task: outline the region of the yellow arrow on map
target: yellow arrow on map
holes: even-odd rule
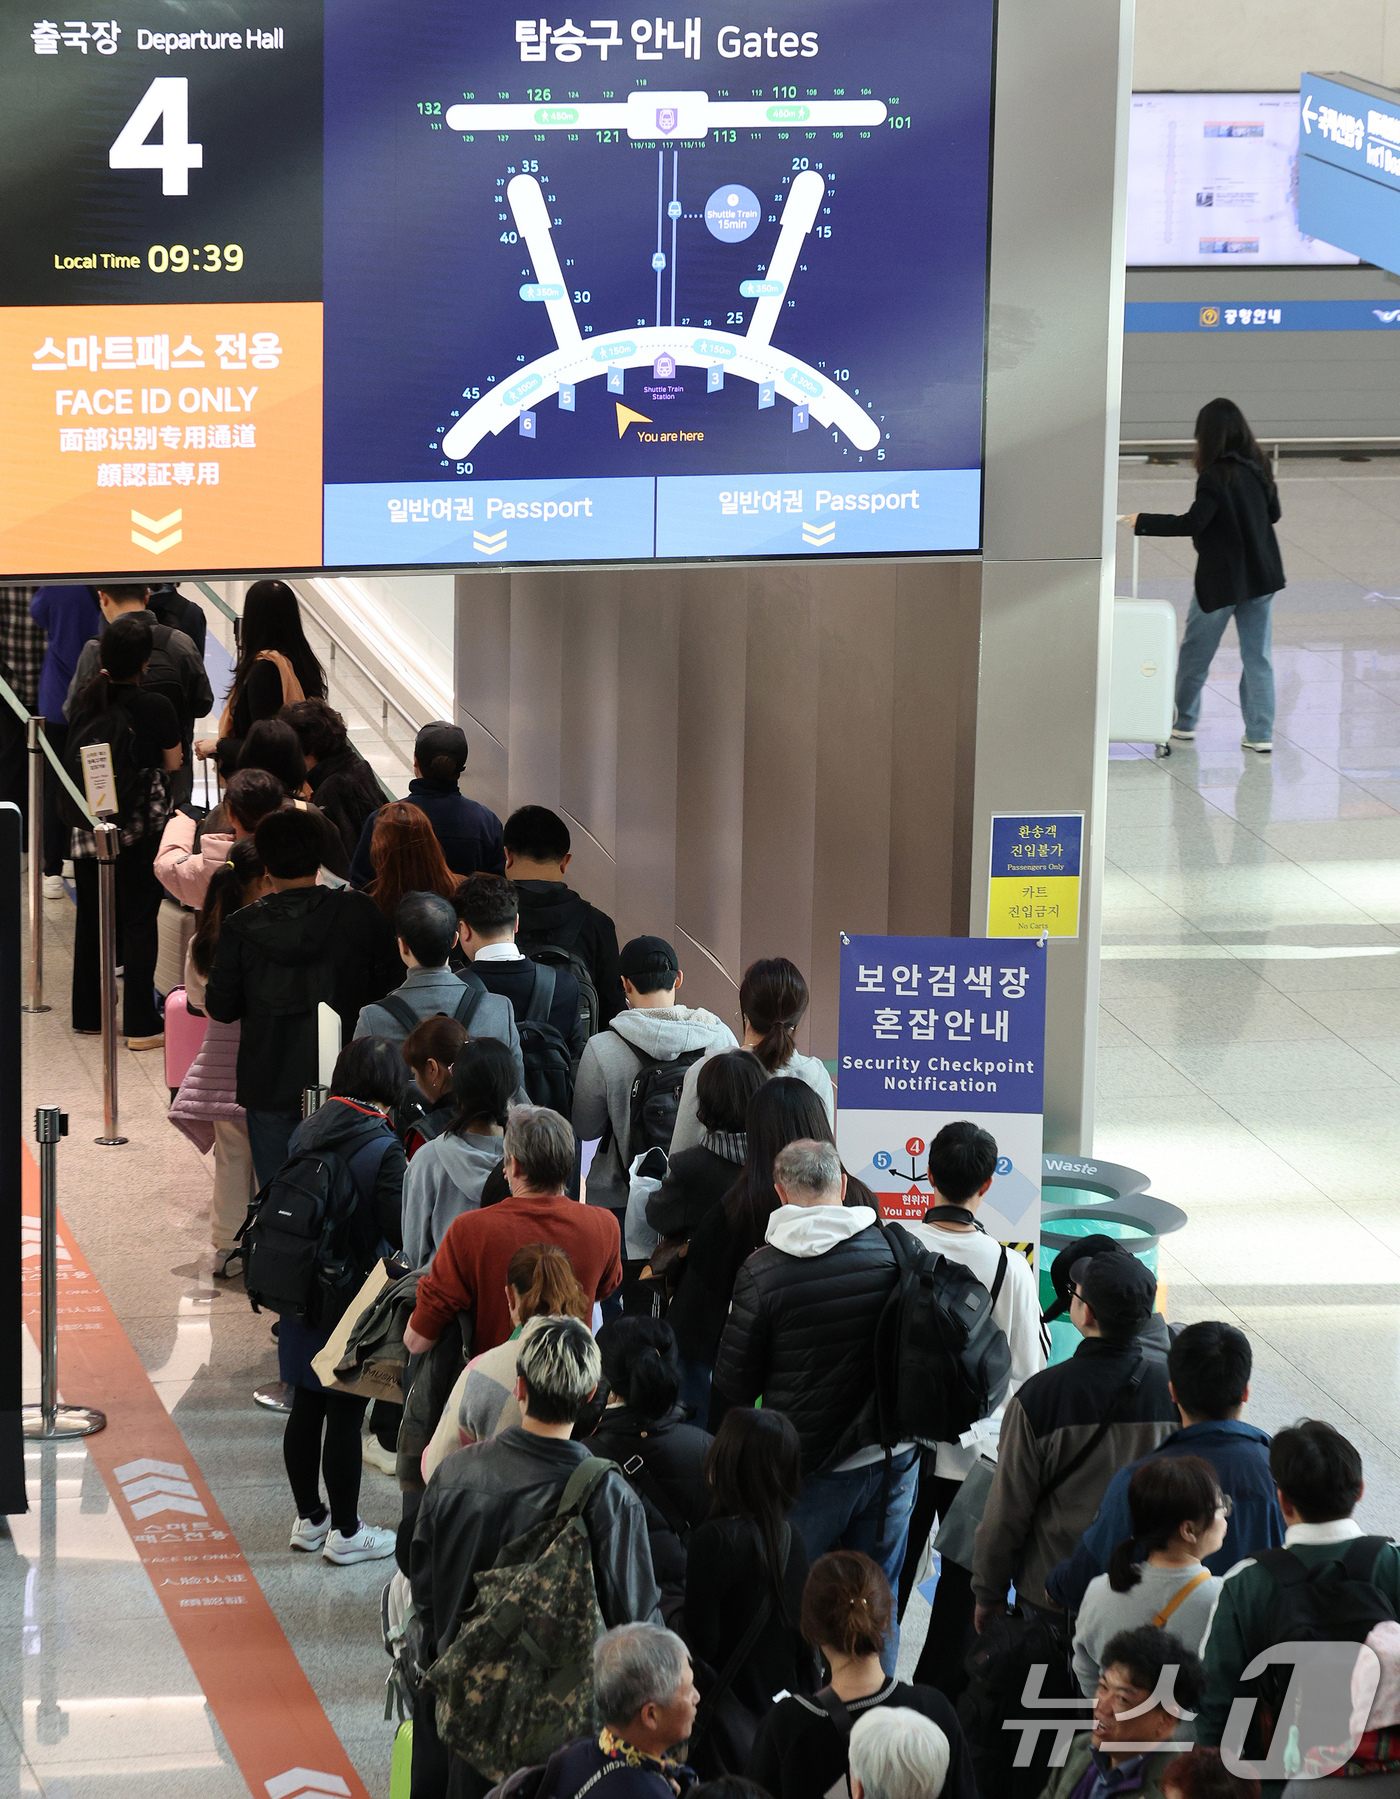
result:
[[[651,423],[651,419],[638,413],[624,405],[620,401],[615,403],[616,407],[619,439],[623,437],[629,424],[634,422],[641,423]]]

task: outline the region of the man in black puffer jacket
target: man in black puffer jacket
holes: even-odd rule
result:
[[[791,1521],[801,1531],[810,1561],[836,1547],[864,1552],[876,1561],[896,1591],[918,1482],[917,1453],[913,1443],[895,1444],[888,1466],[874,1426],[875,1336],[880,1316],[897,1280],[896,1261],[872,1207],[843,1205],[847,1181],[834,1145],[805,1140],[788,1145],[775,1160],[773,1180],[782,1203],[769,1219],[765,1246],[750,1256],[739,1272],[715,1365],[711,1428],[729,1405],[762,1403],[789,1416],[801,1439],[804,1481]],[[894,1674],[899,1626],[893,1624],[881,1660],[887,1674]]]

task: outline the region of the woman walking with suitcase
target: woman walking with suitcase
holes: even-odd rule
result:
[[[1203,406],[1196,421],[1194,465],[1198,476],[1195,500],[1185,515],[1138,512],[1130,520],[1135,535],[1191,536],[1198,556],[1194,587],[1178,661],[1173,740],[1194,741],[1203,685],[1232,613],[1235,619],[1243,663],[1239,692],[1244,727],[1243,748],[1260,753],[1271,753],[1275,706],[1271,645],[1271,599],[1286,584],[1274,525],[1281,516],[1277,489],[1263,453],[1240,409],[1230,400],[1217,397]]]

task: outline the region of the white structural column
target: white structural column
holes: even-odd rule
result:
[[[998,812],[1055,810],[1085,813],[1079,939],[1049,944],[1045,1148],[1070,1153],[1092,1152],[1107,764],[1107,731],[1123,309],[1126,148],[1132,61],[1133,0],[1002,0],[998,18],[981,639],[975,772],[970,929],[986,932],[991,815]]]

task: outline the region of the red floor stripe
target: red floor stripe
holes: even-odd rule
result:
[[[243,1776],[259,1799],[292,1799],[295,1794],[369,1798],[188,1448],[61,1216],[59,1222],[59,1389],[76,1403],[94,1405],[107,1412],[108,1427],[85,1442],[120,1514]],[[26,1320],[37,1339],[39,1334],[39,1269],[33,1228],[25,1231],[24,1302]],[[24,1168],[24,1222],[38,1226],[38,1169],[27,1153]]]

